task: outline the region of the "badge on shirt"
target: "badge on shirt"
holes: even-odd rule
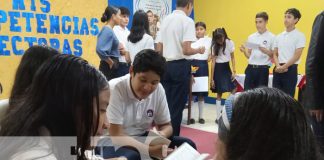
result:
[[[265,45],[268,43],[267,40],[264,40],[263,43]]]
[[[152,109],[148,109],[150,110],[147,110],[146,115],[147,113],[147,117],[153,117],[153,113],[154,113]]]

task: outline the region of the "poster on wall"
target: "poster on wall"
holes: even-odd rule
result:
[[[172,0],[134,0],[133,3],[134,8],[134,12],[135,12],[140,9],[144,10],[145,12],[149,10],[153,11],[152,12],[160,17],[160,20],[164,20],[162,19],[166,17],[166,16],[172,12]]]
[[[6,2],[1,2],[0,9],[0,56],[19,56],[23,54],[25,49],[34,45],[47,45],[61,51],[66,54],[72,54],[78,56],[82,56],[84,52],[89,50],[86,45],[88,41],[94,40],[99,32],[99,19],[105,9],[100,7],[100,11],[90,10],[85,14],[80,11],[97,4],[93,0],[93,3],[83,0],[80,2],[76,0],[72,0],[68,2],[60,2],[52,0],[35,0],[31,1],[17,0],[6,0]],[[82,3],[86,7],[80,7]]]
[[[3,88],[3,92],[0,96],[0,98],[6,98],[9,96],[14,80],[14,76],[19,63],[26,49],[34,45],[46,45],[58,50],[65,54],[69,54],[83,58],[93,65],[98,66],[100,62],[100,60],[96,53],[96,48],[97,36],[104,24],[99,21],[104,11],[108,4],[106,0],[70,0],[66,1],[56,0],[0,0],[0,82]]]

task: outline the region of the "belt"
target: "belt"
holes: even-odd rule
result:
[[[287,64],[285,63],[280,63],[281,66]],[[294,65],[290,65],[293,66],[298,66],[298,64],[292,64]]]
[[[130,66],[130,63],[120,62],[119,61],[119,65],[128,66]]]
[[[248,66],[252,68],[271,68],[267,65],[255,65],[249,64]]]

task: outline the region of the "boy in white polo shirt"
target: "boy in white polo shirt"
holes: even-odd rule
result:
[[[121,23],[113,28],[113,30],[120,43],[120,51],[124,53],[123,54],[119,59],[119,66],[117,75],[118,73],[117,77],[120,77],[125,75],[129,73],[130,61],[129,57],[128,52],[125,51],[126,47],[127,39],[130,33],[130,32],[127,27],[127,26],[129,22],[130,11],[125,7],[119,7],[121,14]]]
[[[302,53],[305,46],[306,40],[304,34],[295,28],[295,26],[298,22],[301,17],[300,11],[295,8],[290,8],[285,13],[285,19],[284,23],[287,30],[283,32],[276,37],[274,45],[274,59],[276,67],[275,67],[273,75],[273,87],[277,88],[294,97],[298,76],[298,65],[300,62],[300,58]]]
[[[158,42],[157,50],[163,54],[167,61],[167,69],[162,81],[163,86],[166,92],[167,99],[171,115],[172,124],[173,130],[173,135],[178,136],[180,133],[180,128],[182,119],[182,115],[185,105],[189,91],[189,87],[191,76],[191,64],[189,60],[185,60],[191,55],[198,54],[204,54],[205,50],[205,47],[199,47],[196,49],[191,48],[191,43],[196,41],[195,29],[195,25],[193,20],[187,16],[191,14],[193,7],[193,0],[177,0],[177,7],[175,11],[164,19],[161,26],[160,33],[160,37],[158,38],[159,44]]]
[[[136,56],[132,66],[130,68],[130,74],[124,76],[110,81],[109,83],[111,87],[111,96],[107,114],[110,125],[109,132],[110,136],[125,136],[127,139],[127,144],[133,144],[135,148],[145,148],[144,144],[130,137],[135,136],[147,136],[148,132],[152,127],[154,123],[158,133],[162,136],[171,140],[169,148],[173,148],[176,146],[180,146],[182,143],[187,142],[195,148],[195,144],[189,139],[180,137],[172,136],[173,129],[172,128],[169,110],[164,90],[160,83],[160,79],[164,73],[166,63],[164,58],[154,50],[148,49],[139,52]],[[152,145],[148,147],[150,157],[162,158],[167,155],[162,156],[162,145]],[[140,154],[130,149],[118,155],[125,157],[128,159],[137,159],[131,157],[139,157],[133,154]]]
[[[254,49],[248,48],[248,50],[242,45],[240,49],[249,60],[249,63],[245,71],[246,76],[244,83],[244,90],[247,90],[263,86],[268,86],[269,72],[269,68],[271,64],[271,59],[273,55],[272,48],[275,35],[268,31],[267,26],[268,21],[269,17],[266,12],[261,12],[256,14],[255,22],[256,24],[257,32],[252,34],[248,38],[248,42],[251,43],[257,44],[260,46],[258,49]]]

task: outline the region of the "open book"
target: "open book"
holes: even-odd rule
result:
[[[168,156],[165,160],[177,160],[181,159],[186,160],[206,160],[208,158],[209,154],[201,154],[192,147],[187,143],[184,143]]]

